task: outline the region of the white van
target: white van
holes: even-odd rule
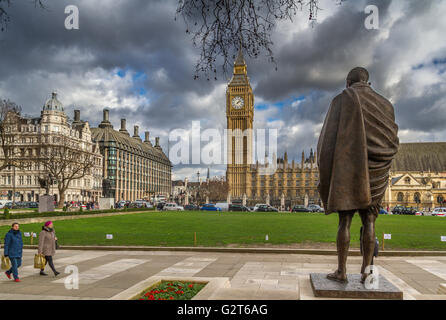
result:
[[[229,209],[229,204],[225,202],[221,202],[223,203],[216,203],[215,206],[216,207],[221,209],[221,211],[228,211]]]

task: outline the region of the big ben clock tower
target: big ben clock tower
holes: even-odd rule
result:
[[[227,179],[231,196],[240,199],[245,194],[250,197],[250,181],[251,175],[249,174],[252,161],[252,136],[254,109],[254,97],[247,73],[247,67],[243,55],[241,46],[239,52],[234,64],[233,76],[227,87],[226,94],[226,109],[228,134],[227,159],[228,163],[227,168]]]

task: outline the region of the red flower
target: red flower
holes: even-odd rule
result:
[[[193,284],[189,284],[188,286],[189,288],[193,288]]]
[[[151,292],[148,292],[143,295],[147,297],[152,294],[151,293]]]
[[[151,295],[147,298],[150,300],[155,300],[154,296],[152,295]]]
[[[175,298],[172,296],[170,296],[169,299],[172,300]]]

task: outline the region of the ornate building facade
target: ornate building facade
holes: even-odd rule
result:
[[[389,180],[389,184],[383,202],[383,208],[392,208],[397,205],[401,205],[418,208],[421,210],[431,210],[436,207],[445,206],[446,192],[446,143],[440,142],[438,143],[404,143],[400,145],[400,148],[393,162]]]
[[[262,174],[268,170],[268,164],[264,165],[257,163],[253,164],[252,141],[253,137],[252,132],[254,116],[254,96],[247,73],[247,67],[241,49],[234,63],[233,75],[227,87],[226,94],[226,109],[228,136],[227,158],[228,162],[226,175],[232,200],[238,200],[245,199],[248,204],[257,203],[268,203],[272,205],[289,207],[296,204],[320,204],[320,199],[317,191],[318,173],[316,154],[312,151],[307,159],[303,151],[301,163],[289,162],[286,152],[283,158],[277,159],[274,154],[272,163],[277,163],[275,170],[271,170],[272,174]]]
[[[103,158],[99,151],[99,146],[92,140],[90,128],[88,122],[80,121],[80,112],[75,110],[75,120],[70,122],[65,112],[62,103],[57,99],[57,94],[53,93],[51,98],[46,101],[41,112],[41,116],[37,118],[23,117],[18,114],[10,113],[5,121],[6,127],[6,138],[18,160],[22,164],[20,168],[10,167],[0,173],[0,198],[18,201],[39,201],[39,196],[45,194],[45,190],[40,186],[39,179],[49,175],[40,159],[42,154],[42,146],[49,147],[56,146],[63,141],[67,141],[78,150],[90,155],[94,161],[88,173],[81,178],[72,180],[65,192],[65,201],[97,201],[102,193],[102,162]],[[56,179],[49,189],[51,195],[54,195],[56,202],[60,199],[57,186],[58,181]],[[0,157],[3,157],[3,150],[0,149]]]
[[[121,127],[118,131],[113,129],[113,126],[109,120],[109,109],[103,109],[103,121],[99,124],[98,128],[92,128],[92,132],[93,140],[99,144],[101,152],[104,157],[104,162],[103,166],[104,178],[108,180],[110,185],[110,193],[115,199],[115,201],[126,200],[133,201],[139,199],[148,199],[155,195],[163,195],[168,198],[171,193],[171,171],[172,167],[171,163],[159,144],[159,137],[155,137],[155,145],[153,146],[149,138],[149,132],[145,132],[145,139],[143,142],[139,135],[139,127],[134,125],[134,133],[131,137],[126,128],[126,119],[121,119]]]

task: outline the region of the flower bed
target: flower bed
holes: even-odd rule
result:
[[[139,300],[191,300],[207,283],[194,283],[190,282],[170,281],[162,281],[154,286],[146,290],[140,295]]]

